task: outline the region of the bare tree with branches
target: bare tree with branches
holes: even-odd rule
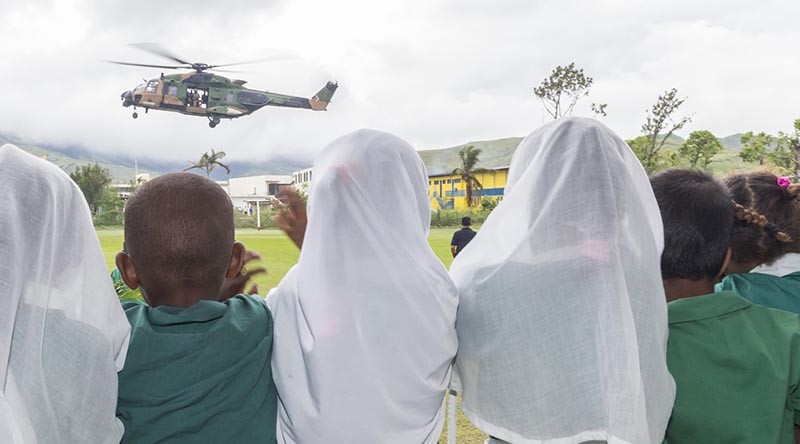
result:
[[[585,75],[583,69],[576,68],[574,62],[566,66],[557,66],[552,72],[549,77],[544,79],[540,85],[534,89],[534,94],[541,99],[547,112],[555,119],[572,114],[574,108],[578,101],[589,94],[589,90],[593,83],[593,78]],[[605,116],[605,110],[606,104],[593,104],[591,109],[597,114]]]

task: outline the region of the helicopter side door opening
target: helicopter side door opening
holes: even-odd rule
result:
[[[162,107],[166,109],[182,110],[185,106],[183,97],[186,95],[185,87],[177,82],[172,81],[164,83],[162,101]]]
[[[187,88],[186,97],[186,112],[193,114],[206,114],[206,110],[208,102],[208,92],[205,90],[197,88]]]

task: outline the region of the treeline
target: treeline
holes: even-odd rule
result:
[[[692,116],[684,114],[681,109],[687,98],[681,97],[676,89],[672,88],[660,95],[653,106],[646,111],[645,120],[641,128],[642,135],[627,142],[649,173],[676,166],[685,166],[708,169],[715,156],[724,151],[724,147],[717,137],[707,130],[693,131],[678,150],[663,149],[669,137],[692,121]],[[764,132],[748,132],[741,137],[742,149],[739,155],[742,160],[762,166],[771,166],[796,177],[800,176],[800,119],[796,119],[790,131],[771,135]],[[565,66],[558,66],[534,90],[534,94],[541,99],[546,111],[555,119],[571,114],[579,100],[589,95],[594,79],[586,75],[583,70],[571,63]],[[607,104],[591,103],[591,109],[595,117],[607,116]]]
[[[119,192],[111,186],[112,179],[108,169],[100,167],[96,162],[94,165],[83,165],[68,175],[77,184],[83,193],[90,209],[95,226],[122,226],[123,218],[124,201],[121,197]]]

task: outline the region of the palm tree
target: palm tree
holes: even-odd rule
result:
[[[224,168],[229,175],[230,173],[230,168],[219,160],[225,157],[226,153],[223,151],[216,152],[213,148],[210,154],[207,152],[203,154],[198,162],[189,162],[191,165],[182,171],[187,171],[195,168],[203,170],[208,177],[210,177],[210,173],[218,166]]]
[[[470,207],[475,203],[472,192],[476,189],[481,189],[484,187],[477,178],[476,174],[494,174],[496,171],[485,168],[479,168],[475,166],[479,163],[479,155],[482,151],[476,148],[472,145],[467,145],[459,151],[459,156],[461,160],[461,166],[453,170],[452,174],[460,176],[465,185],[466,192],[467,206]]]

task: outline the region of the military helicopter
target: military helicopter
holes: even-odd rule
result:
[[[233,119],[248,115],[266,106],[272,106],[309,109],[316,111],[325,111],[339,84],[330,81],[310,99],[302,97],[244,88],[246,81],[227,78],[207,71],[226,72],[217,68],[250,63],[258,63],[268,59],[245,62],[214,65],[203,63],[193,63],[177,57],[155,44],[135,44],[136,47],[176,62],[181,65],[158,65],[111,61],[106,62],[123,65],[169,69],[190,69],[194,72],[166,75],[163,72],[159,78],[146,81],[132,89],[121,94],[122,106],[127,108],[133,106],[132,118],[138,118],[137,108],[143,108],[146,114],[150,109],[176,112],[187,115],[207,117],[210,128],[216,127],[222,119]]]

